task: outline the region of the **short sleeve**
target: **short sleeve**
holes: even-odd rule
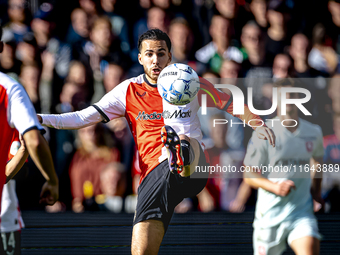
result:
[[[14,83],[10,88],[8,94],[8,121],[11,127],[15,127],[21,135],[32,129],[44,130],[37,118],[35,110],[26,92],[22,86],[18,83]]]

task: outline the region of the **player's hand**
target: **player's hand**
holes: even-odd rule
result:
[[[256,128],[256,133],[259,139],[268,140],[270,145],[273,145],[271,146],[275,147],[275,142],[276,138],[274,132],[270,128],[262,126],[263,127],[260,127]]]
[[[291,189],[296,189],[294,182],[290,180],[285,180],[285,181],[277,183],[275,183],[276,185],[274,191],[275,194],[279,196],[286,196],[290,193]]]
[[[42,188],[42,190],[40,196],[40,203],[43,204],[48,205],[52,205],[58,200],[59,196],[59,187],[58,183],[52,183],[48,181],[46,181]]]
[[[37,116],[39,123],[43,124],[42,123],[42,117],[41,116],[37,114]]]
[[[233,213],[241,213],[245,210],[245,206],[242,202],[237,200],[236,198],[235,200],[234,200],[230,202],[229,211]]]
[[[322,210],[324,207],[325,202],[324,201],[322,197],[320,196],[322,195],[313,195],[313,208],[314,212],[318,212]]]

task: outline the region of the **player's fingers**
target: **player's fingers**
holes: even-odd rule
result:
[[[294,188],[295,189],[296,188],[295,183],[291,180],[287,180],[286,182],[289,186],[289,188]]]

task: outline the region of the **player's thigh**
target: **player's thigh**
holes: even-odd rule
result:
[[[134,225],[133,230],[132,236],[131,251],[132,255],[154,255],[158,254],[159,248],[163,238],[164,234],[164,227],[162,222],[158,220],[147,220],[138,223]]]
[[[253,245],[254,255],[279,255],[283,253],[286,248],[286,232],[283,226],[276,226],[278,227],[264,228],[255,228],[253,234]]]
[[[0,255],[1,254],[21,255],[21,231],[12,231],[14,232],[9,232],[1,233]]]
[[[317,221],[314,216],[298,219],[293,223],[293,228],[290,232],[288,238],[288,243],[297,255],[315,255],[319,254],[320,246],[320,235],[318,229]]]

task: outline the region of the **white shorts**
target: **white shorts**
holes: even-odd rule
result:
[[[318,230],[317,219],[313,216],[309,217],[304,217],[294,220],[282,222],[281,224],[274,227],[268,228],[261,228],[255,227],[253,235],[253,243],[254,255],[277,255],[281,254],[285,251],[287,241],[289,245],[295,240],[304,237],[309,236],[314,237],[320,240],[321,237]]]

